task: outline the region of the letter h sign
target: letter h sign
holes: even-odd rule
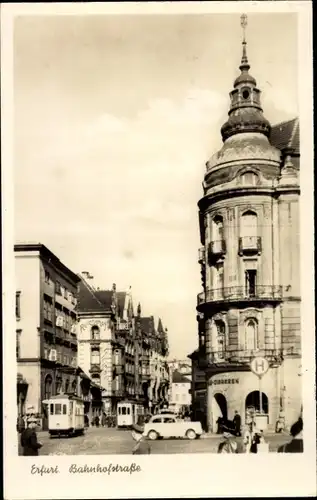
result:
[[[255,357],[251,362],[250,367],[252,372],[259,377],[261,377],[267,372],[269,368],[269,364],[266,358],[260,357]]]

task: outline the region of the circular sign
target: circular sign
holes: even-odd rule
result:
[[[254,358],[253,358],[250,364],[251,371],[256,375],[260,377],[261,376],[262,376],[268,371],[269,367],[269,363],[267,359],[263,357],[256,357]]]

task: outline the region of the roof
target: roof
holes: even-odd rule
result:
[[[179,372],[178,371],[174,371],[172,377],[172,383],[191,383],[191,380]]]
[[[93,292],[99,301],[103,306],[105,310],[111,310],[112,300],[113,293],[112,290],[98,290]]]
[[[36,251],[39,252],[41,258],[43,258],[49,262],[68,277],[72,282],[76,284],[80,281],[80,277],[72,271],[64,264],[60,260],[56,255],[43,244],[39,242],[22,242],[14,245],[14,253],[23,252],[32,252]]]
[[[79,287],[78,304],[77,308],[78,312],[105,312],[105,307],[101,301],[97,298],[96,293],[87,283],[85,280],[81,279]]]
[[[282,151],[287,148],[294,149],[293,154],[298,155],[300,154],[300,146],[299,123],[299,118],[294,118],[294,119],[282,122],[272,126],[270,137],[270,141],[273,146]]]

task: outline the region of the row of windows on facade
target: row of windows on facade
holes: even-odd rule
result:
[[[242,214],[241,218],[240,229],[240,237],[258,237],[258,224],[257,215],[254,211],[248,210]],[[219,241],[224,239],[224,227],[223,216],[217,215],[212,218],[211,225],[211,241]]]
[[[72,316],[61,310],[55,307],[55,326],[68,330],[75,334],[76,332],[76,319]],[[53,306],[49,301],[44,301],[44,319],[52,323],[53,323]]]
[[[61,377],[57,377],[55,383],[55,394],[58,394],[62,392],[67,393],[71,392],[76,394],[77,390],[77,383],[75,379],[71,384],[69,379],[66,379],[63,385],[63,381]],[[45,379],[44,386],[44,399],[50,399],[50,398],[53,394],[53,380],[51,375],[47,375]]]
[[[184,402],[188,400],[188,394],[175,394],[173,399],[174,399],[175,402],[179,402],[183,401]]]
[[[244,277],[245,275],[244,284],[244,289],[246,297],[255,297],[257,290],[257,269],[253,269],[256,267],[256,261],[255,260],[251,261],[245,261],[245,270]],[[222,296],[225,282],[224,281],[224,266],[223,262],[219,262],[213,266],[214,273],[212,277],[213,279],[213,288],[218,291],[220,299]],[[216,296],[213,298],[217,298]]]
[[[258,323],[255,318],[250,318],[245,321],[244,328],[244,349],[248,351],[252,351],[259,348]],[[217,340],[212,344],[217,346],[215,350],[219,357],[224,356],[226,349],[226,326],[224,322],[219,320],[213,322],[212,328],[213,326],[212,337]],[[204,337],[202,335],[202,343],[205,343]]]
[[[55,290],[57,295],[61,295],[64,299],[69,301],[74,305],[76,305],[77,301],[77,300],[73,293],[66,288],[66,287],[62,286],[60,282],[56,280],[55,285]],[[50,285],[52,285],[53,281],[48,271],[45,271],[45,282]]]
[[[44,347],[44,359],[45,359],[59,363],[69,366],[76,367],[77,365],[77,356],[72,356],[63,354],[62,352],[57,349],[52,349]]]

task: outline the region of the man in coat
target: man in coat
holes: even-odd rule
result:
[[[136,424],[133,424],[132,429],[132,437],[136,443],[132,451],[132,455],[139,454],[150,454],[151,450],[150,446],[148,442],[143,434],[144,430],[144,427]]]
[[[303,451],[303,419],[300,417],[291,427],[290,431],[292,438],[292,440],[288,443],[279,447],[278,450],[279,453],[302,453]]]
[[[236,436],[241,436],[241,417],[236,409],[235,414],[233,420],[234,425],[236,432]]]
[[[37,422],[36,419],[31,417],[27,422],[27,428],[22,431],[21,438],[21,445],[23,449],[23,456],[37,456],[39,453],[39,449],[43,446],[37,439],[37,435],[35,430]]]

